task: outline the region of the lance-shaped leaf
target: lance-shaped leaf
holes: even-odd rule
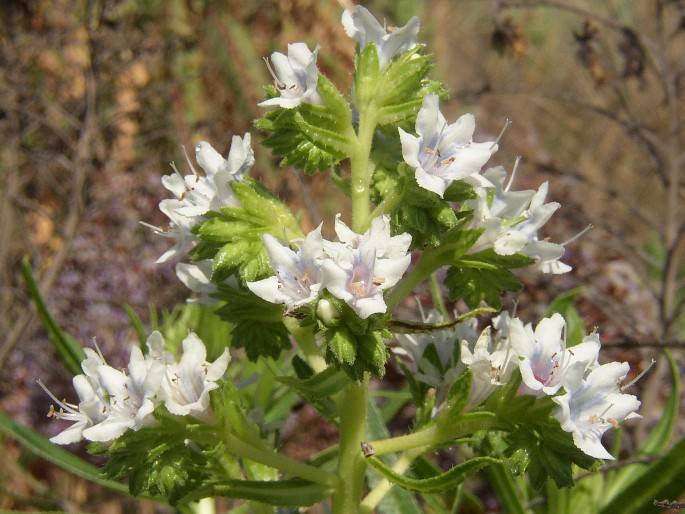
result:
[[[322,501],[332,493],[331,489],[308,481],[297,479],[265,481],[231,480],[199,489],[183,498],[184,503],[198,500],[203,498],[220,496],[258,502],[281,507],[306,507]]]
[[[33,430],[17,423],[4,413],[0,412],[0,431],[13,438],[32,453],[50,462],[75,475],[119,493],[126,493],[129,488],[124,484],[111,480],[102,477],[100,469],[58,446],[54,444]]]
[[[42,323],[57,352],[60,356],[66,367],[72,375],[77,375],[81,373],[81,363],[86,357],[80,344],[75,339],[64,332],[49,311],[47,306],[41,294],[30,264],[28,257],[24,257],[21,262],[21,271],[30,295],[35,305]]]
[[[407,477],[396,472],[386,465],[379,459],[375,457],[370,457],[365,461],[390,481],[406,489],[424,493],[430,493],[439,492],[456,487],[462,483],[469,477],[473,475],[488,465],[501,462],[500,460],[492,457],[483,456],[485,457],[477,457],[455,466],[446,472],[430,478],[422,479],[416,479]]]

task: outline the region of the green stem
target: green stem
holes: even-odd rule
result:
[[[370,220],[370,184],[373,171],[370,156],[374,133],[377,125],[377,109],[373,101],[360,112],[359,125],[357,135],[357,143],[350,158],[351,166],[351,189],[352,211],[352,227],[355,232],[361,233],[365,231]]]
[[[314,333],[311,327],[302,327],[296,319],[291,317],[285,316],[284,323],[289,332],[297,342],[300,349],[304,355],[308,363],[316,374],[324,371],[327,367],[326,362],[316,342]]]
[[[494,414],[487,412],[466,414],[453,422],[442,424],[435,423],[428,427],[413,433],[397,437],[374,441],[370,443],[376,455],[380,455],[425,447],[436,446],[473,433],[479,430],[494,428],[497,426],[497,420]]]
[[[369,378],[367,374],[361,383],[352,382],[346,389],[341,403],[340,418],[340,434],[338,472],[339,485],[332,499],[333,514],[354,514],[358,513],[365,475],[366,465],[361,448],[366,436],[366,422]]]
[[[367,495],[361,503],[360,514],[371,514],[377,506],[392,488],[394,484],[385,478],[383,478]],[[429,449],[427,447],[420,447],[409,451],[400,457],[392,467],[395,472],[402,474],[407,471],[413,462],[422,454]]]
[[[279,470],[284,473],[305,479],[332,488],[338,486],[338,480],[336,476],[320,469],[300,462],[280,454],[267,450],[255,447],[245,442],[232,434],[226,434],[225,439],[229,452],[237,456],[251,460]]]

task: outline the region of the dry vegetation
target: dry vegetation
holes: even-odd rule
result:
[[[212,2],[208,0],[123,1],[19,0],[0,4],[0,132],[0,329],[1,409],[26,424],[50,434],[45,415],[49,402],[35,385],[36,378],[65,386],[64,373],[31,310],[17,268],[22,255],[29,255],[54,314],[67,331],[86,344],[95,335],[104,353],[124,358],[132,333],[121,307],[128,303],[142,315],[150,304],[167,309],[186,295],[171,267],[152,264],[168,243],[150,233],[137,222],[164,223],[156,205],[165,194],[158,180],[170,161],[183,162],[181,147],[205,138],[225,153],[232,134],[250,131],[263,85],[270,80],[261,58],[297,39],[321,44],[320,69],[341,84],[347,82],[354,48],[339,24],[342,0],[273,0]],[[520,189],[551,180],[551,196],[563,204],[548,235],[562,242],[590,223],[596,228],[569,246],[566,260],[574,266],[574,273],[551,279],[530,273],[520,300],[521,315],[537,319],[552,296],[581,284],[588,286],[578,305],[590,328],[598,325],[606,344],[612,344],[637,368],[664,343],[682,349],[685,338],[683,322],[683,274],[685,131],[685,5],[682,0],[517,0],[490,2],[475,0],[380,0],[366,3],[377,14],[399,24],[415,13],[423,19],[421,37],[437,57],[436,76],[449,84],[451,96],[446,112],[475,112],[481,140],[498,133],[506,118],[514,120],[493,160],[510,168],[518,154],[524,158],[516,182]],[[7,439],[0,460],[0,509],[55,509],[106,512],[154,512],[154,507],[110,496],[28,456]],[[269,154],[258,150],[256,174],[303,212],[307,224],[336,213],[336,193],[326,189],[324,180],[277,168]],[[638,439],[657,415],[669,376],[660,364],[643,385],[645,423]]]

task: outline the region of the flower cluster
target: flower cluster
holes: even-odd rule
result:
[[[617,427],[624,420],[639,417],[635,412],[641,404],[635,396],[621,393],[620,384],[629,371],[628,363],[612,363],[601,365],[597,361],[601,343],[596,333],[585,336],[579,344],[569,348],[565,341],[566,322],[559,313],[541,320],[535,328],[504,312],[493,320],[493,325],[477,335],[473,325],[417,336],[398,335],[398,343],[416,363],[420,372],[414,377],[436,388],[436,406],[466,365],[472,371],[472,384],[467,407],[472,409],[483,403],[498,387],[509,382],[517,368],[523,381],[518,394],[531,394],[539,397],[550,396],[559,406],[553,414],[561,424],[562,429],[573,434],[574,443],[586,454],[596,458],[609,459],[613,458],[601,445],[601,437],[608,429]],[[423,357],[425,349],[433,343],[440,356],[454,355],[454,345],[461,344],[461,362],[454,363],[441,374]],[[432,310],[428,318],[442,317]]]
[[[261,236],[276,275],[256,282],[248,282],[247,286],[256,295],[272,303],[283,304],[290,309],[313,302],[325,288],[335,297],[345,301],[363,320],[373,314],[386,312],[386,306],[382,292],[398,283],[410,263],[411,257],[408,250],[412,238],[407,234],[390,236],[390,220],[388,216],[377,217],[372,221],[370,229],[362,235],[354,232],[337,215],[334,228],[340,242],[333,242],[323,239],[320,226],[306,236],[296,251],[267,234]]]
[[[471,252],[479,251],[485,248],[493,248],[497,254],[505,256],[520,253],[535,259],[540,270],[546,273],[560,274],[570,271],[571,267],[558,261],[564,254],[564,245],[538,239],[537,232],[561,205],[556,202],[544,203],[548,190],[548,182],[543,183],[538,190],[509,191],[516,169],[516,165],[509,183],[505,186],[506,171],[501,167],[490,168],[483,173],[483,178],[492,185],[474,188],[478,198],[467,202],[467,207],[473,210],[474,214],[471,228],[484,228],[483,233]]]
[[[145,356],[139,347],[132,347],[128,369],[122,371],[109,366],[100,353],[88,348],[84,349],[87,357],[82,363],[83,374],[73,377],[73,384],[79,398],[79,404],[74,404],[59,400],[43,386],[46,391],[58,405],[59,411],[51,406],[50,415],[57,419],[73,421],[72,425],[50,440],[57,444],[69,444],[83,439],[106,443],[113,441],[130,429],[135,431],[143,427],[157,424],[153,413],[158,404],[163,404],[170,413],[177,415],[189,415],[205,421],[213,419],[209,403],[209,392],[219,387],[217,382],[225,373],[230,357],[227,349],[212,364],[206,361],[206,349],[203,342],[192,332],[183,341],[183,354],[180,361],[176,361],[172,354],[164,350],[165,341],[159,332],[153,332],[146,341],[148,352]]]
[[[200,141],[195,148],[196,161],[203,171],[204,175],[198,174],[187,155],[185,156],[192,171],[191,175],[182,176],[173,164],[174,173],[163,177],[162,182],[165,188],[173,194],[175,198],[161,200],[159,208],[170,220],[170,227],[166,230],[146,224],[159,234],[178,240],[177,244],[166,252],[158,259],[157,263],[166,262],[184,253],[197,239],[190,229],[206,219],[205,214],[211,210],[217,210],[223,206],[239,206],[241,202],[234,196],[229,182],[242,180],[254,164],[255,160],[251,144],[251,135],[247,132],[243,137],[233,136],[231,147],[227,159],[223,158],[208,142]]]

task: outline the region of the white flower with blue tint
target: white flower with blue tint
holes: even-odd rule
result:
[[[323,101],[317,89],[319,72],[316,64],[319,47],[318,44],[312,53],[305,43],[288,44],[288,56],[278,52],[272,54],[270,63],[266,61],[270,72],[274,79],[274,84],[281,95],[259,103],[260,106],[278,106],[289,109],[294,108],[303,103],[323,105]]]
[[[415,177],[418,185],[443,197],[445,191],[453,181],[463,179],[473,185],[491,185],[489,181],[479,175],[480,170],[498,148],[496,142],[474,143],[472,138],[475,128],[475,120],[471,114],[462,115],[455,123],[448,125],[439,108],[437,95],[426,95],[417,116],[416,125],[417,137],[399,128],[403,156],[405,161],[415,172]]]
[[[560,406],[553,414],[560,423],[563,430],[572,433],[575,445],[587,455],[601,459],[614,459],[601,443],[601,439],[604,433],[611,428],[618,428],[623,420],[641,417],[634,412],[639,408],[640,402],[635,396],[621,393],[619,385],[629,371],[629,364],[613,362],[595,368],[585,377],[573,377],[564,384],[565,394],[551,399]]]
[[[254,154],[250,146],[251,136],[248,132],[243,137],[233,136],[231,148],[226,160],[208,143],[202,140],[195,147],[196,160],[204,172],[202,175],[196,171],[186,154],[186,158],[193,174],[184,176],[172,165],[175,173],[162,177],[162,184],[176,197],[160,201],[160,209],[170,220],[169,229],[164,229],[141,222],[163,236],[178,240],[177,244],[166,252],[158,259],[157,263],[166,262],[186,252],[188,248],[199,240],[191,231],[194,226],[207,219],[205,215],[210,210],[217,211],[222,207],[241,207],[240,202],[231,189],[230,182],[241,180],[254,164]]]
[[[597,334],[586,336],[581,343],[571,348],[566,348],[566,322],[560,314],[556,313],[549,318],[545,318],[540,321],[534,331],[531,324],[524,325],[518,318],[513,318],[509,324],[509,334],[511,346],[518,358],[518,364],[525,386],[524,393],[555,395],[566,380],[573,380],[573,376],[582,378],[587,370],[598,366],[597,360],[600,344]]]
[[[204,420],[211,420],[212,416],[209,393],[219,387],[217,381],[223,377],[229,363],[230,357],[227,349],[212,363],[207,362],[207,353],[205,345],[195,333],[190,333],[182,342],[183,354],[179,362],[170,364],[166,368],[159,396],[170,413],[177,415],[189,415]]]
[[[337,216],[336,221],[336,232],[341,242],[325,244],[325,251],[329,257],[321,264],[321,283],[332,295],[344,301],[364,320],[373,314],[386,312],[387,308],[383,296],[384,291],[393,286],[399,281],[410,264],[411,256],[408,252],[412,237],[408,234],[390,236],[389,216],[382,216],[374,219],[369,230],[363,234],[354,233]]]
[[[379,65],[381,71],[387,66],[395,55],[401,54],[416,46],[416,40],[420,24],[418,17],[413,17],[402,27],[392,29],[381,25],[369,11],[361,6],[357,6],[352,13],[346,10],[342,16],[342,23],[347,35],[358,42],[360,53],[370,41],[375,44],[378,53]]]
[[[307,235],[297,250],[292,249],[269,234],[263,234],[262,239],[268,254],[275,275],[265,279],[247,283],[248,288],[256,295],[271,303],[283,304],[290,309],[309,303],[317,297],[321,287],[319,274],[322,261],[326,256],[324,252],[324,243],[321,233],[321,225]]]
[[[560,206],[557,202],[544,203],[548,190],[548,183],[543,183],[538,190],[509,191],[513,177],[505,187],[504,182],[506,173],[502,166],[486,170],[482,176],[495,187],[479,186],[474,189],[479,198],[467,201],[467,206],[475,212],[470,228],[481,228],[485,229],[478,241],[470,251],[471,254],[492,247],[496,253],[504,256],[520,253],[536,260],[538,268],[547,273],[565,273],[572,268],[558,261],[565,253],[564,244],[558,244],[539,239],[537,232],[550,218]]]

